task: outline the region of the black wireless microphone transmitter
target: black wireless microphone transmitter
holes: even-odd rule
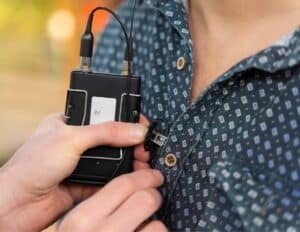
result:
[[[81,59],[79,69],[71,72],[70,88],[67,95],[65,115],[67,124],[76,126],[96,124],[108,121],[113,121],[130,122],[135,123],[139,121],[140,107],[141,100],[140,93],[140,78],[133,76],[131,72],[131,64],[133,53],[132,38],[127,35],[125,28],[116,14],[108,8],[102,7],[98,7],[93,10],[89,16],[86,28],[81,40],[81,44],[80,55]],[[117,19],[121,26],[124,33],[127,44],[124,61],[124,69],[122,75],[97,73],[90,71],[93,49],[93,35],[91,31],[93,16],[97,10],[104,10],[109,12]],[[133,161],[133,147],[125,148],[117,148],[105,146],[100,146],[88,150],[83,153],[76,169],[68,179],[68,181],[81,183],[96,184],[103,185],[115,177],[132,171]],[[133,21],[135,5],[134,6],[132,16]]]

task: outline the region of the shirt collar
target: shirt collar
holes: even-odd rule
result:
[[[252,68],[260,70],[267,72],[272,73],[285,69],[290,68],[296,65],[300,64],[300,25],[297,29],[285,36],[281,39],[269,47],[243,60],[234,66],[227,72],[222,76],[225,78],[233,75],[234,73],[244,71]],[[179,34],[185,42],[192,44],[188,25],[187,8],[185,7],[184,0],[141,0],[141,2],[147,5],[152,8],[156,9],[162,13],[171,24],[174,28]]]
[[[256,69],[264,71],[270,73],[274,73],[283,70],[291,68],[300,64],[300,26],[293,31],[289,33],[269,47],[260,51],[257,53],[243,60],[237,64],[224,74],[220,81],[227,79],[235,73],[240,72],[251,69]]]
[[[187,5],[183,2],[185,1],[187,4],[186,0],[142,0],[140,1],[145,4],[154,9],[158,10],[169,22],[173,27],[179,34],[185,42],[191,42],[190,38],[187,14]]]
[[[188,0],[183,0],[183,4],[187,12],[188,12]]]

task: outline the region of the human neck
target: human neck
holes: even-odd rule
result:
[[[271,45],[298,26],[300,22],[300,0],[200,0],[189,0],[189,23],[193,47],[194,65],[192,90],[190,96],[191,102],[211,83],[219,76],[235,64],[247,57]]]
[[[253,26],[255,27],[259,23],[274,19],[283,20],[283,16],[295,13],[300,15],[300,0],[250,0],[209,0],[190,0],[189,3],[190,13],[193,19],[197,21],[198,28],[203,32],[210,33],[216,31],[220,32],[222,29],[228,31],[236,29],[240,31],[241,29],[248,30]]]

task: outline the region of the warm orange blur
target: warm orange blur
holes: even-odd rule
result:
[[[53,112],[64,111],[65,96],[68,85],[69,72],[77,66],[80,35],[83,30],[87,15],[92,8],[99,5],[104,5],[115,9],[122,0],[55,0],[51,1],[37,0],[11,0],[9,1],[0,1],[0,104],[1,108],[0,117],[0,166],[16,149],[22,143],[26,140],[45,116]],[[94,24],[95,32],[100,32],[107,22],[109,17],[107,13],[98,12]]]

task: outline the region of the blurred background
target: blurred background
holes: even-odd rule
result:
[[[100,5],[115,9],[122,0],[54,0],[50,1],[38,0],[11,0],[9,1],[0,1],[0,119],[0,167],[33,132],[43,118],[53,112],[64,112],[65,97],[69,82],[69,72],[78,65],[78,60],[80,35],[83,31],[88,13],[94,7]],[[107,13],[99,12],[94,23],[94,33],[101,33],[110,17]]]

